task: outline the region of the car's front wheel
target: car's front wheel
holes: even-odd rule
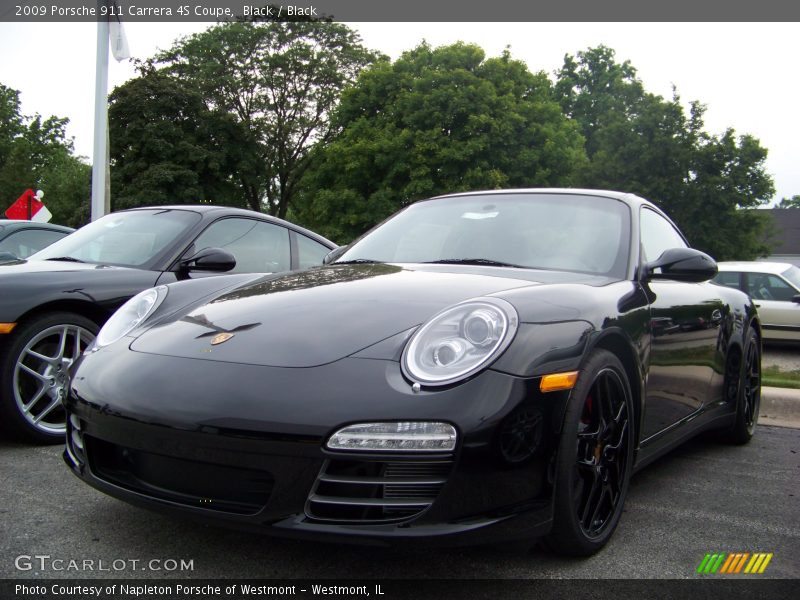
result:
[[[70,368],[94,339],[98,329],[97,324],[81,315],[64,312],[54,312],[35,317],[21,323],[8,335],[0,355],[0,422],[5,430],[16,438],[39,443],[62,443],[65,431],[65,413],[62,402],[69,390]]]
[[[556,464],[554,526],[546,541],[548,546],[558,553],[574,556],[586,556],[598,551],[607,543],[614,531],[621,515],[632,471],[634,441],[632,396],[626,372],[618,358],[606,350],[595,350],[588,359],[571,394],[564,421]]]

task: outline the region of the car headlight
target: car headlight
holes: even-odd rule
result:
[[[98,349],[117,341],[145,321],[163,301],[169,289],[164,285],[142,291],[130,299],[116,311],[101,329],[96,338],[92,349]]]
[[[416,331],[404,349],[402,367],[405,374],[412,381],[431,386],[447,385],[466,378],[484,368],[503,352],[511,342],[518,327],[518,316],[514,307],[506,301],[495,298],[481,298],[464,302],[442,311],[431,318]]]

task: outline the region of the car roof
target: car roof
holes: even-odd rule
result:
[[[578,188],[521,188],[517,189],[504,189],[462,192],[438,196],[430,199],[432,200],[456,197],[484,195],[533,194],[547,194],[549,195],[558,194],[581,195],[611,198],[623,201],[631,205],[636,206],[646,205],[652,207],[657,208],[657,206],[651,202],[632,193],[607,190],[588,189]]]
[[[313,239],[323,244],[332,248],[338,247],[336,243],[312,231],[288,221],[264,213],[251,210],[234,207],[204,204],[202,205],[188,205],[167,205],[145,206],[123,209],[110,214],[135,211],[170,210],[183,210],[196,212],[204,216],[212,217],[216,214],[224,214],[230,216],[236,216],[256,218],[273,222],[284,226]]]
[[[777,275],[781,274],[793,266],[791,263],[775,262],[747,261],[727,261],[717,263],[719,271],[734,271],[768,273]]]
[[[0,229],[6,232],[19,229],[45,229],[68,233],[74,232],[73,228],[51,223],[24,220],[6,219],[0,219]]]

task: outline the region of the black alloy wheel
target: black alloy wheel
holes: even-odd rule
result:
[[[586,556],[598,551],[607,543],[616,527],[621,515],[632,471],[634,441],[632,396],[625,370],[617,357],[605,350],[596,350],[589,358],[570,397],[565,418],[556,466],[556,477],[554,527],[546,542],[557,553],[575,556]]]

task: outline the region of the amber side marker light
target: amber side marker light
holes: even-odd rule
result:
[[[572,389],[577,381],[579,371],[571,371],[573,372],[556,373],[543,376],[540,383],[540,391],[544,393],[549,392]]]
[[[0,323],[0,334],[6,334],[11,333],[11,331],[15,328],[16,324],[17,323]]]

